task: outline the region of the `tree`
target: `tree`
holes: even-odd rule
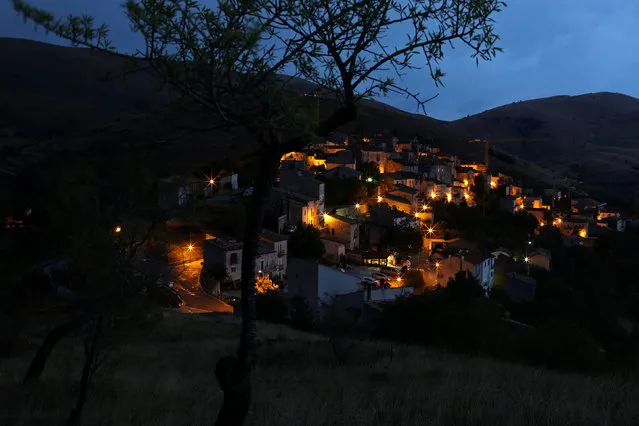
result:
[[[410,95],[423,110],[426,101],[408,89],[397,86],[392,78],[382,75],[388,72],[400,77],[407,70],[428,67],[431,76],[438,85],[444,74],[437,66],[444,56],[443,46],[457,40],[470,47],[476,60],[489,60],[500,50],[494,45],[498,38],[493,31],[493,17],[505,4],[498,0],[406,2],[387,0],[373,2],[358,0],[254,0],[223,0],[216,3],[213,9],[202,6],[196,0],[127,0],[125,10],[134,30],[143,35],[147,48],[137,56],[144,60],[133,63],[139,68],[143,66],[155,71],[183,95],[211,115],[215,126],[239,127],[247,130],[259,147],[260,166],[256,177],[252,202],[247,211],[243,251],[242,278],[242,327],[237,355],[225,357],[218,362],[216,374],[224,392],[224,401],[216,424],[242,424],[250,404],[250,372],[255,361],[256,347],[254,261],[263,212],[282,152],[296,151],[311,140],[313,134],[322,137],[357,117],[358,100],[392,91]],[[14,7],[26,18],[76,44],[127,57],[112,47],[106,26],[95,27],[93,18],[72,16],[64,20],[57,20],[49,13],[36,9],[23,0],[13,0]],[[301,76],[336,95],[335,110],[315,124],[308,120],[308,109],[300,106],[300,96],[293,96],[281,74],[292,68]],[[386,33],[403,31],[412,26],[412,32],[404,43],[392,49],[381,43]]]
[[[325,252],[325,248],[320,236],[320,231],[311,225],[300,223],[290,237],[288,242],[289,254],[292,258],[311,259],[318,260],[322,258]]]
[[[219,294],[221,284],[225,281],[228,275],[225,265],[221,263],[217,263],[207,268],[203,266],[200,277],[200,282],[203,289],[208,292],[216,294]]]
[[[466,271],[460,271],[455,276],[455,278],[450,280],[445,289],[445,293],[451,300],[459,302],[469,302],[477,298],[484,296],[484,290],[477,279],[473,275]]]
[[[261,274],[256,278],[256,292],[259,294],[264,294],[275,291],[279,289],[278,285],[273,283],[269,276]]]
[[[408,252],[412,253],[421,251],[423,244],[423,237],[419,229],[417,229],[407,226],[393,226],[387,230],[385,237],[385,243],[387,247],[397,249],[403,252]]]

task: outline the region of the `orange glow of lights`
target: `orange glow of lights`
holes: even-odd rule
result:
[[[116,226],[114,230],[116,233],[120,233],[122,229],[120,226]]]
[[[360,208],[360,204],[358,203],[356,203],[355,206],[355,208],[359,209]]]
[[[189,244],[187,247],[188,250],[191,251],[195,248],[194,247],[192,244]]]
[[[447,201],[448,202],[450,203],[452,200],[452,195],[453,194],[449,193],[446,195]]]
[[[430,195],[432,199],[435,199],[436,197],[436,193],[433,191],[431,191]]]
[[[381,203],[383,201],[383,197],[379,196],[377,197],[377,201]]]

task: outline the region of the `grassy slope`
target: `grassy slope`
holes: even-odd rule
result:
[[[380,342],[360,342],[346,347],[346,365],[337,366],[329,343],[321,338],[274,325],[260,324],[259,362],[254,377],[255,397],[247,425],[392,425],[626,425],[637,424],[639,388],[608,377],[595,378],[550,372],[483,359],[470,359],[413,347],[395,347],[393,361],[388,365],[388,344]],[[226,316],[191,316],[170,312],[154,331],[132,336],[126,343],[110,351],[104,369],[96,374],[85,415],[85,425],[211,425],[222,399],[214,377],[214,364],[218,356],[234,349],[239,331],[239,320]],[[0,363],[0,387],[4,402],[0,423],[7,425],[59,425],[70,409],[72,392],[77,383],[82,352],[76,343],[68,341],[56,352],[40,383],[29,389],[18,385],[35,348]]]

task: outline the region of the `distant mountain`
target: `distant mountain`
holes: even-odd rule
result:
[[[639,99],[621,94],[604,92],[573,96],[559,96],[512,103],[452,122],[450,127],[478,138],[496,139],[491,145],[498,152],[504,152],[584,182],[594,190],[606,189],[621,197],[630,196],[634,189],[639,187]],[[503,138],[519,138],[528,140],[521,142],[498,142]]]
[[[120,140],[145,138],[154,139],[173,139],[181,132],[175,128],[191,125],[203,127],[205,119],[201,115],[167,110],[171,96],[168,90],[159,90],[159,79],[151,73],[137,73],[118,78],[126,68],[125,59],[81,48],[64,47],[23,39],[0,38],[0,143],[3,138],[37,140],[87,138],[88,134],[102,140],[109,139],[108,133],[117,133]],[[347,126],[348,130],[366,133],[380,129],[405,137],[416,135],[433,139],[445,146],[459,143],[465,139],[440,126],[441,121],[405,112],[380,102],[367,100],[362,103],[360,118]],[[294,77],[288,84],[293,89],[305,94],[312,91],[316,86],[304,80]],[[334,106],[334,101],[324,95],[320,95],[320,109],[327,114]],[[210,135],[200,134],[191,139],[206,141]],[[309,101],[315,107],[315,100],[309,97]],[[198,156],[201,162],[206,156]]]
[[[113,144],[152,143],[154,161],[177,167],[210,163],[212,157],[235,155],[251,149],[245,142],[247,138],[238,133],[202,132],[187,135],[185,128],[206,126],[206,116],[177,108],[168,108],[172,97],[168,90],[159,91],[159,79],[151,73],[140,73],[119,77],[126,66],[125,59],[95,52],[87,49],[64,47],[23,39],[0,38],[0,147],[8,141],[45,141],[55,139],[57,147],[99,145],[101,149],[112,149]],[[374,100],[364,101],[357,119],[340,130],[368,134],[378,130],[402,138],[418,136],[468,159],[482,160],[481,145],[466,143],[470,138],[545,138],[546,141],[495,143],[495,156],[490,163],[501,170],[531,181],[558,182],[557,178],[567,174],[591,184],[593,193],[617,193],[621,198],[639,184],[639,100],[619,94],[601,93],[573,97],[563,96],[513,103],[453,122],[446,122],[406,112]],[[292,79],[290,88],[306,94],[314,89],[313,85],[301,79]],[[320,100],[321,115],[328,114],[335,106],[334,99],[321,95]],[[176,144],[155,145],[163,140],[180,142]],[[315,107],[315,100],[309,97],[310,106]]]

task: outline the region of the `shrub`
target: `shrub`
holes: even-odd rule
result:
[[[289,309],[287,301],[280,293],[280,291],[270,290],[263,293],[256,294],[256,314],[258,320],[277,323],[286,323],[289,318]]]

